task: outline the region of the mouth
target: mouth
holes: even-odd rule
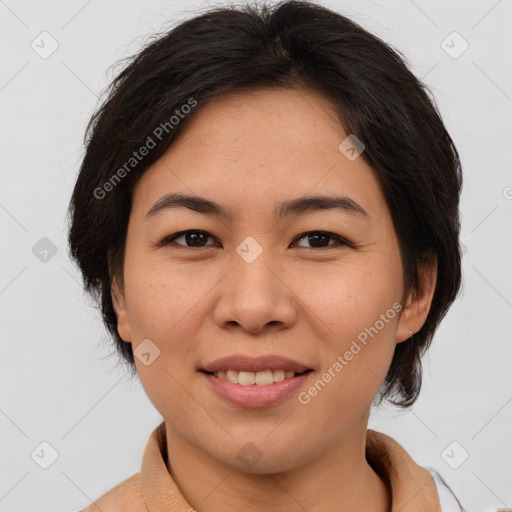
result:
[[[234,354],[207,363],[198,368],[199,374],[204,376],[207,387],[214,395],[231,404],[243,408],[257,408],[272,406],[289,399],[302,387],[307,385],[315,370],[298,361],[276,354],[267,354],[255,356],[244,354]]]
[[[271,407],[290,399],[302,388],[306,386],[314,374],[314,370],[310,369],[300,372],[296,372],[292,370],[263,370],[255,372],[245,371],[239,371],[230,369],[212,371],[200,370],[199,374],[205,378],[205,383],[210,391],[217,397],[233,406],[244,409],[254,409]]]
[[[256,372],[231,369],[228,370],[211,371],[201,370],[202,372],[220,380],[228,382],[232,384],[244,386],[266,386],[292,379],[309,373],[313,371],[311,368],[301,372],[296,372],[292,370],[276,369],[268,369]]]

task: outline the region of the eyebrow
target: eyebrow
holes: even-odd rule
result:
[[[317,195],[313,196],[305,196],[283,202],[275,207],[274,212],[274,216],[278,219],[293,215],[295,216],[314,211],[323,210],[331,210],[335,209],[349,215],[359,216],[368,220],[370,217],[363,207],[347,196],[334,196]],[[181,193],[169,193],[158,200],[150,209],[146,215],[144,221],[148,220],[163,211],[170,209],[181,208],[186,208],[204,214],[217,216],[231,221],[233,217],[225,205],[217,203],[203,197],[194,195],[189,195]]]

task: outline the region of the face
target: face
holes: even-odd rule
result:
[[[230,94],[198,109],[167,153],[145,173],[135,187],[126,243],[123,286],[113,288],[120,336],[133,344],[138,375],[149,398],[165,420],[170,433],[186,445],[223,464],[243,471],[264,473],[289,470],[343,446],[353,431],[366,429],[369,410],[391,363],[394,347],[422,327],[430,301],[401,303],[404,286],[399,246],[387,204],[371,168],[342,142],[348,137],[328,100],[308,90],[280,89]],[[170,200],[169,194],[195,195],[215,204],[217,209],[189,200],[188,207]],[[242,449],[255,451],[262,460],[253,468],[248,468]],[[241,383],[228,383],[225,379],[239,378]],[[306,199],[324,196],[323,203]],[[216,364],[217,360],[230,356],[234,359]],[[339,197],[337,204],[326,200]]]

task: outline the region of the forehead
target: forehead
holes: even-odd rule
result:
[[[190,121],[174,142],[175,147],[186,141],[189,145],[199,145],[205,142],[213,146],[217,140],[224,143],[230,142],[235,146],[253,147],[264,143],[285,143],[289,146],[306,146],[320,150],[329,148],[333,140],[346,136],[343,126],[337,116],[335,107],[327,98],[315,91],[298,88],[267,88],[234,92],[218,97],[203,105],[192,114]],[[209,137],[208,142],[203,138],[207,132]],[[256,138],[251,139],[250,134]],[[330,132],[330,137],[325,136]]]
[[[361,157],[351,161],[338,148],[348,137],[331,102],[318,93],[307,90],[282,88],[254,90],[234,93],[217,98],[194,111],[184,128],[164,155],[146,171],[137,185],[134,195],[134,207],[143,203],[146,212],[166,192],[175,191],[209,197],[216,202],[236,204],[240,207],[250,205],[257,210],[266,202],[269,207],[287,197],[292,198],[306,195],[335,193],[349,195],[368,211],[382,199],[377,182],[372,170]]]

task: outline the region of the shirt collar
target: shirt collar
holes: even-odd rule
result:
[[[366,458],[372,467],[388,484],[392,493],[392,512],[441,512],[437,490],[434,480],[428,471],[416,464],[400,444],[387,435],[371,430],[367,430]],[[193,509],[181,493],[168,470],[166,465],[167,453],[165,422],[163,422],[153,430],[144,452],[140,476],[142,491],[147,508],[149,512],[167,512],[171,510],[178,512],[188,512]]]

